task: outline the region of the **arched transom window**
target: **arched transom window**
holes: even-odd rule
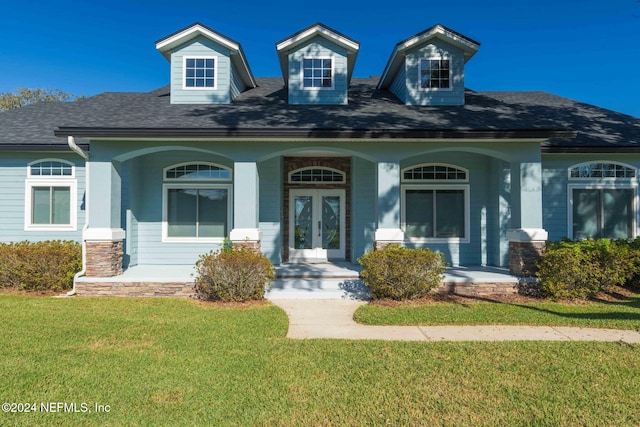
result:
[[[636,177],[636,169],[623,164],[610,162],[590,162],[574,166],[569,169],[569,178],[632,178]]]
[[[604,161],[596,161],[575,165],[568,168],[569,175],[568,186],[569,226],[568,235],[573,239],[596,238],[628,239],[637,236],[637,190],[636,171],[634,167],[620,163]]]
[[[406,240],[420,242],[454,242],[465,243],[469,242],[470,207],[469,196],[468,170],[454,165],[438,163],[430,163],[411,166],[402,170],[401,221]]]
[[[207,180],[231,180],[231,173],[230,169],[223,166],[212,163],[185,163],[183,164],[176,165],[165,169],[165,179],[169,180],[180,179]]]
[[[434,164],[424,164],[404,169],[402,175],[403,181],[421,181],[425,182],[434,181],[449,181],[466,182],[468,179],[468,170],[453,165],[445,164]]]
[[[53,177],[57,176],[66,177],[73,177],[73,164],[59,160],[44,160],[29,164],[28,175],[32,177]]]
[[[220,243],[228,234],[230,226],[232,195],[231,172],[229,168],[214,163],[200,162],[189,162],[170,166],[164,169],[163,202],[163,241],[199,242],[204,241],[216,242]]]
[[[75,166],[68,161],[57,159],[41,159],[27,165],[27,174],[25,196],[25,231],[62,230],[75,231],[77,226],[77,185],[75,177]]]
[[[345,183],[345,176],[344,172],[335,169],[322,167],[311,167],[307,168],[298,169],[289,173],[289,183]]]

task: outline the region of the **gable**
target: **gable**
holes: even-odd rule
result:
[[[438,24],[416,35],[396,44],[378,84],[378,89],[388,89],[407,105],[464,105],[464,65],[476,52],[479,47],[479,43],[443,26]]]
[[[171,54],[170,76],[171,86],[171,103],[178,104],[227,103],[231,101],[230,95],[231,69],[229,49],[202,36],[200,36],[175,49]],[[213,87],[186,87],[186,63],[187,59],[213,59],[214,69]]]
[[[320,23],[316,23],[277,43],[276,46],[285,84],[288,90],[290,104],[348,104],[348,87],[352,76],[356,58],[359,50],[358,42]]]
[[[288,93],[289,104],[347,104],[348,79],[347,74],[347,53],[345,49],[322,37],[316,37],[288,54],[288,72],[289,76]],[[330,75],[331,87],[305,87],[305,61],[309,62],[314,60],[319,61],[329,60],[331,67],[326,69],[313,69],[306,72],[314,75],[329,71]]]
[[[247,88],[255,88],[257,85],[246,60],[240,44],[199,23],[195,23],[156,42],[156,48],[171,62],[171,104],[193,104],[228,103]]]

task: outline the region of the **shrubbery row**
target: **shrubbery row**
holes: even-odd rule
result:
[[[540,289],[543,296],[556,299],[582,299],[590,297],[601,291],[606,291],[614,286],[637,287],[640,282],[640,239],[630,240],[619,240],[599,239],[575,241],[566,240],[548,243],[542,258],[538,263],[538,269],[537,276],[540,282]]]
[[[361,276],[371,292],[371,297],[375,299],[386,298],[397,300],[413,299],[421,296],[438,287],[444,278],[444,270],[447,265],[443,254],[434,252],[428,249],[412,249],[395,245],[388,245],[384,249],[368,252],[357,260],[363,268]]]
[[[26,290],[45,291],[43,290],[60,291],[70,289],[73,285],[74,275],[82,269],[82,247],[80,243],[69,241],[54,241],[32,242],[24,241],[22,242],[0,244],[0,287]]]
[[[265,290],[270,284],[270,280],[276,277],[274,268],[268,258],[263,254],[246,247],[234,248],[226,243],[222,249],[201,255],[196,263],[196,278],[194,288],[197,298],[202,300],[236,302],[260,299],[264,298]]]

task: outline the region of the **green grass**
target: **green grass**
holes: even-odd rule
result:
[[[640,330],[640,294],[632,293],[626,296],[618,295],[616,299],[607,301],[601,300],[574,303],[545,301],[521,303],[465,299],[460,302],[411,303],[392,306],[370,304],[360,307],[353,317],[360,323],[374,325],[466,325],[499,324],[524,325],[571,326]]]
[[[618,343],[561,342],[433,343],[335,340],[286,340],[287,318],[279,308],[269,305],[240,309],[206,305],[187,300],[169,299],[79,298],[66,299],[0,294],[0,399],[5,402],[69,402],[110,405],[110,413],[0,413],[0,425],[141,425],[338,426],[384,425],[597,426],[640,426],[640,347]]]

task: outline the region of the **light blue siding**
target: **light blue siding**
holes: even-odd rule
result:
[[[231,100],[231,72],[230,51],[226,48],[204,37],[199,37],[176,49],[171,55],[171,103],[176,104],[196,104],[229,103]],[[216,57],[215,68],[216,90],[204,89],[185,89],[183,69],[185,57]],[[239,90],[239,86],[236,86],[235,91]]]
[[[230,88],[231,100],[235,99],[238,96],[246,89],[246,87],[236,70],[232,65],[230,68],[231,72],[231,84]]]
[[[352,158],[352,170],[351,174],[352,186],[352,195],[351,208],[352,226],[351,230],[352,236],[352,261],[355,263],[359,257],[373,248],[374,235],[376,226],[376,164],[372,162],[356,157]]]
[[[140,264],[194,264],[199,255],[219,248],[220,244],[206,243],[162,242],[163,178],[163,168],[182,162],[197,161],[205,161],[218,163],[232,168],[232,163],[227,159],[216,156],[193,152],[168,151],[148,155],[126,162],[123,166],[129,169],[127,174],[123,174],[123,187],[130,187],[131,194],[129,206],[122,208],[130,210],[128,216],[130,220],[125,223],[135,228],[125,230],[131,239],[126,246],[128,251],[126,255],[131,261]],[[233,220],[229,217],[229,227]]]
[[[405,104],[410,105],[464,105],[464,55],[462,50],[449,44],[439,40],[434,40],[426,44],[418,47],[408,52],[405,58],[406,85],[406,93]],[[420,88],[419,65],[420,59],[427,59],[429,58],[437,58],[450,59],[451,75],[451,89],[425,90]]]
[[[570,181],[568,177],[568,169],[576,164],[593,161],[604,162],[620,162],[640,169],[640,156],[634,155],[590,154],[548,154],[543,156],[542,161],[543,205],[543,227],[549,234],[549,240],[556,241],[566,238],[569,234],[568,212],[570,208],[569,204],[568,185]],[[575,180],[577,184],[597,184],[599,180]],[[637,185],[638,178],[631,181]]]
[[[456,265],[500,265],[502,261],[495,258],[495,247],[500,244],[499,236],[491,235],[489,231],[489,225],[497,215],[496,206],[491,197],[491,157],[470,153],[434,153],[427,155],[413,157],[402,162],[402,168],[423,163],[449,163],[469,170],[470,222],[470,238],[469,243],[437,243],[419,244],[407,243],[407,247],[426,247],[444,254],[449,264]],[[447,182],[440,182],[436,185],[447,185]],[[410,184],[403,184],[405,188],[409,188]],[[452,185],[460,185],[460,183],[452,183]]]
[[[282,163],[280,158],[276,157],[258,164],[258,172],[260,181],[259,192],[259,198],[260,202],[259,211],[259,226],[262,232],[261,251],[276,265],[282,263],[282,226],[281,222],[282,214]]]
[[[348,96],[347,58],[345,49],[321,37],[317,37],[294,51],[289,53],[289,76],[288,91],[290,104],[348,104]],[[331,89],[303,89],[302,72],[302,62],[304,58],[332,58],[334,70],[334,87]]]
[[[400,99],[403,103],[407,103],[407,88],[406,71],[405,67],[401,67],[398,72],[390,87],[390,91]]]
[[[85,173],[84,160],[72,153],[5,153],[0,153],[0,199],[2,203],[2,212],[0,224],[0,242],[13,242],[27,240],[33,241],[54,240],[72,240],[80,242],[82,238],[82,231],[85,221]],[[25,231],[25,208],[27,164],[41,159],[59,159],[72,162],[75,166],[75,177],[77,188],[77,203],[75,207],[77,214],[76,231],[57,230],[37,231]]]

